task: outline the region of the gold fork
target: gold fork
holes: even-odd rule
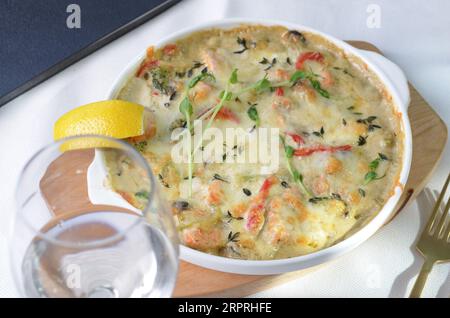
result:
[[[411,292],[410,297],[415,298],[420,297],[427,278],[435,263],[447,262],[450,261],[450,220],[448,223],[446,227],[445,227],[448,216],[450,207],[450,199],[448,200],[442,213],[439,213],[442,202],[445,196],[446,191],[450,181],[450,173],[437,200],[430,218],[420,237],[416,247],[423,256],[425,260],[420,273]]]

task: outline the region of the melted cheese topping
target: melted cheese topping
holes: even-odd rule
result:
[[[397,182],[402,160],[402,138],[400,121],[396,114],[390,98],[376,78],[358,58],[345,55],[341,50],[317,35],[289,31],[283,27],[245,26],[228,30],[214,29],[195,33],[157,50],[149,48],[147,57],[136,72],[119,93],[118,98],[142,104],[149,110],[156,128],[156,134],[144,142],[132,142],[150,163],[165,199],[171,202],[181,241],[188,246],[205,252],[228,257],[246,259],[270,259],[291,257],[313,252],[333,244],[368,220],[379,211],[391,194]],[[225,102],[222,110],[213,122],[213,126],[223,131],[229,127],[242,128],[250,134],[255,123],[248,115],[248,110],[253,104],[260,120],[260,127],[278,127],[289,149],[294,149],[290,170],[284,154],[285,148],[280,144],[280,168],[270,175],[258,164],[205,163],[193,165],[192,196],[189,196],[188,163],[173,163],[170,155],[173,145],[170,136],[175,128],[185,126],[185,117],[178,111],[184,92],[190,80],[203,71],[212,73],[216,79],[200,81],[188,94],[195,119],[219,102],[220,92],[224,90],[234,69],[238,70],[238,83],[231,85],[231,92],[238,92],[266,77],[273,84],[287,82],[296,71],[300,70],[309,76],[293,83],[259,92],[251,89]],[[145,205],[135,168],[111,155],[107,155],[112,187],[136,206]],[[232,155],[250,145],[224,144],[226,155]],[[292,176],[292,168],[302,174],[303,184]]]

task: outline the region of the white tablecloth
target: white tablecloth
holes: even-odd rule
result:
[[[295,22],[313,27],[343,39],[365,40],[374,43],[392,60],[403,68],[411,82],[449,125],[450,121],[450,21],[450,2],[443,0],[426,1],[412,0],[383,1],[379,0],[360,1],[352,0],[311,1],[290,0],[185,0],[168,11],[58,74],[0,109],[0,297],[13,297],[17,295],[10,273],[6,237],[7,225],[14,210],[13,191],[21,168],[26,161],[38,148],[51,141],[53,122],[63,113],[76,106],[101,99],[125,64],[139,52],[155,41],[179,29],[207,21],[231,17],[269,18]],[[318,296],[337,297],[341,296],[370,297],[405,296],[419,270],[422,260],[412,246],[419,230],[430,209],[423,195],[418,200],[410,205],[391,223],[354,251],[335,262],[308,275],[255,295],[259,297],[313,297]],[[450,296],[450,265],[437,265],[429,278],[424,295],[446,297]],[[429,185],[430,189],[440,189],[450,169],[450,154],[448,146],[442,160]],[[368,9],[370,4],[378,5],[381,13],[380,28],[367,28]]]

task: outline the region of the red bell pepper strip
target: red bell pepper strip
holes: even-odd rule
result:
[[[333,146],[329,146],[319,145],[314,147],[306,148],[299,148],[294,150],[294,154],[293,155],[298,157],[307,156],[317,152],[330,152],[332,153],[340,151],[349,151],[353,148],[352,147],[351,145]]]
[[[163,49],[163,53],[166,55],[173,55],[175,52],[177,48],[178,47],[174,44],[167,44]]]
[[[277,179],[277,178],[273,176],[268,178],[267,178],[264,182],[259,191],[259,195],[260,194],[265,198],[263,199],[267,198],[270,188],[276,183]]]
[[[158,66],[159,62],[158,60],[145,60],[140,66],[136,73],[136,77],[142,77],[148,70]]]
[[[298,135],[299,134],[291,133],[287,132],[286,135],[290,136],[293,140],[295,143],[300,144],[304,144],[305,142],[305,141],[302,136]]]
[[[277,87],[275,91],[276,96],[284,96],[284,89],[281,87]]]
[[[323,62],[324,58],[324,56],[319,52],[303,52],[298,58],[295,65],[297,70],[299,70],[303,68],[303,66],[304,62],[308,60],[320,62]]]

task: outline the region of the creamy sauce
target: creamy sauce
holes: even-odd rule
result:
[[[143,104],[152,114],[156,128],[156,134],[144,142],[132,142],[149,162],[166,199],[171,203],[181,241],[187,246],[212,254],[241,259],[271,259],[291,257],[313,252],[331,245],[344,238],[346,234],[375,215],[390,196],[397,183],[403,155],[401,125],[390,98],[380,83],[357,58],[348,57],[335,46],[318,36],[306,33],[290,32],[282,27],[244,26],[229,30],[214,29],[195,33],[159,49],[149,48],[147,57],[140,67],[119,93],[118,98]],[[226,101],[212,125],[223,131],[228,127],[239,127],[250,133],[256,122],[248,114],[249,107],[255,107],[260,127],[278,127],[287,147],[280,144],[280,169],[270,175],[258,164],[205,163],[193,165],[192,196],[189,195],[188,163],[173,163],[170,153],[174,143],[170,139],[173,129],[185,125],[185,116],[178,110],[187,84],[203,71],[211,73],[216,79],[200,81],[188,94],[196,118],[219,103],[221,93],[228,85],[234,94],[265,78],[274,86],[283,82],[288,84],[259,91],[251,89]],[[143,206],[146,197],[140,191],[139,178],[133,167],[107,154],[107,163],[111,170],[111,183],[113,188],[134,205]],[[249,146],[248,142],[240,145],[223,145],[228,156]],[[234,69],[237,69],[238,83],[227,84]],[[288,82],[296,71],[304,72],[299,81]],[[294,150],[293,158],[285,159],[285,148]],[[302,175],[303,184],[292,174],[293,169]]]

